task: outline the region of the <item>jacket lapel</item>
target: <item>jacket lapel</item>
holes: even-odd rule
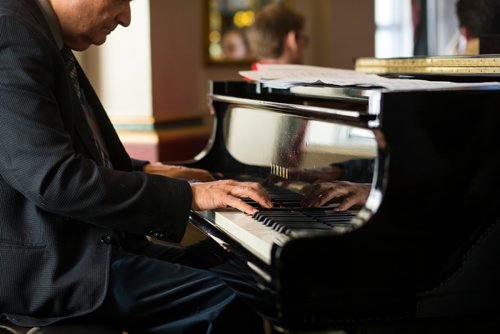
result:
[[[72,105],[74,112],[75,127],[80,138],[88,152],[91,157],[100,165],[102,165],[102,160],[96,146],[94,136],[86,118],[85,113],[81,104],[78,97],[73,89],[69,89],[72,100]]]
[[[109,158],[115,169],[125,170],[128,171],[132,170],[132,165],[131,160],[116,132],[104,109],[90,83],[88,79],[78,63],[77,66],[79,81],[88,102],[92,107],[96,120],[98,124],[108,152]],[[79,104],[79,109],[83,112],[79,113],[84,119],[85,129],[80,127],[79,131],[81,134],[88,131],[91,140],[93,141],[93,135],[83,113],[84,111]],[[92,143],[95,154],[99,155],[94,143]],[[73,93],[75,99],[78,100],[76,93]],[[101,157],[96,161],[101,161]]]

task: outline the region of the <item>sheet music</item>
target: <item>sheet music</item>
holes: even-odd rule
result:
[[[388,78],[373,74],[367,74],[362,72],[351,70],[301,65],[263,64],[259,64],[257,71],[242,71],[238,73],[248,79],[264,83],[266,87],[286,89],[296,85],[311,84],[345,86],[372,87],[378,87],[393,90],[422,90],[452,88],[476,87],[487,86],[499,86],[500,82],[466,83],[457,83],[445,81],[432,81],[412,79],[400,79]]]

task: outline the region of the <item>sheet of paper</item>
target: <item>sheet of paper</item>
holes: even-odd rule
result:
[[[289,88],[293,86],[307,84],[318,84],[342,86],[380,87],[392,90],[410,90],[433,89],[473,87],[484,86],[500,85],[498,82],[471,83],[457,83],[445,81],[433,81],[410,79],[392,79],[373,74],[368,74],[361,72],[352,70],[300,65],[292,65],[260,64],[257,71],[244,71],[238,72],[244,77],[251,80],[264,83],[266,86],[274,88]]]

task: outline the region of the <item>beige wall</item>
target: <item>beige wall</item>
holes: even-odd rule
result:
[[[150,1],[134,1],[132,6],[133,16],[133,25],[127,28],[119,26],[108,38],[103,46],[93,46],[79,57],[84,68],[107,111],[111,118],[120,123],[141,122],[151,122],[150,118],[153,113],[152,98],[152,81],[150,25]]]
[[[154,161],[184,159],[186,154],[193,156],[202,149],[210,132],[207,98],[209,80],[240,80],[238,70],[248,70],[248,65],[206,65],[203,44],[204,0],[142,0],[132,2],[132,25],[127,28],[118,28],[103,46],[91,48],[78,56],[112,120],[120,130],[120,135],[130,153],[136,157]],[[374,56],[374,15],[373,0],[292,0],[293,6],[306,17],[306,33],[312,38],[305,55],[305,64],[344,68],[353,68],[353,58],[363,56]],[[205,124],[179,127],[171,121],[205,118]],[[153,125],[166,124],[168,129],[163,131],[153,130]],[[178,154],[172,152],[172,145],[182,149]]]
[[[202,50],[203,12],[202,0],[149,0],[150,19],[144,18],[144,8],[138,8],[139,1],[134,2],[132,26],[115,33],[103,47],[93,48],[84,56],[84,65],[95,87],[112,116],[123,115],[135,116],[130,107],[137,109],[135,114],[142,117],[147,111],[157,121],[186,118],[206,114],[206,94],[209,80],[238,80],[237,70],[246,69],[246,66],[205,66]],[[312,40],[304,58],[308,64],[333,67],[352,68],[353,58],[361,56],[374,56],[374,43],[373,0],[293,0],[294,6],[306,16],[306,31]],[[151,50],[147,50],[150,44],[146,42],[149,33],[151,37]],[[152,91],[152,102],[145,96]],[[143,25],[150,24],[150,31]],[[125,61],[132,56],[134,61]],[[126,102],[117,102],[118,98]]]
[[[306,29],[311,38],[311,45],[307,52],[306,60],[309,64],[321,66],[334,67],[352,69],[354,57],[373,56],[375,48],[374,43],[375,28],[374,19],[374,0],[294,0],[294,6],[306,16]]]

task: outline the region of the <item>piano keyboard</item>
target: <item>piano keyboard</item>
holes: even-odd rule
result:
[[[286,189],[282,188],[270,187],[265,188],[270,197],[274,207],[276,208],[285,207],[287,208],[300,207],[302,199],[303,199],[303,195],[293,191]],[[250,199],[242,199],[247,203],[255,207],[259,208],[258,204],[254,201]]]
[[[254,219],[271,228],[281,233],[289,234],[293,231],[330,230],[336,226],[343,226],[350,223],[351,218],[355,215],[351,212],[335,212],[330,209],[323,209],[300,209],[282,210],[278,209],[262,210],[254,215]]]
[[[271,265],[271,253],[273,244],[284,244],[288,239],[287,235],[274,230],[269,227],[259,223],[251,216],[233,209],[221,209],[215,211],[214,224],[220,229],[260,259],[267,264]]]
[[[351,220],[355,213],[347,211],[343,212],[333,211],[331,207],[315,208],[299,208],[303,196],[295,192],[279,189],[268,191],[275,207],[270,209],[259,208],[259,212],[252,216],[233,209],[223,209],[215,211],[215,225],[229,235],[244,247],[267,264],[271,264],[271,255],[273,244],[282,245],[291,238],[293,233],[306,233],[312,231],[329,231],[336,227],[349,225]],[[245,200],[248,204],[257,205],[250,200]]]

